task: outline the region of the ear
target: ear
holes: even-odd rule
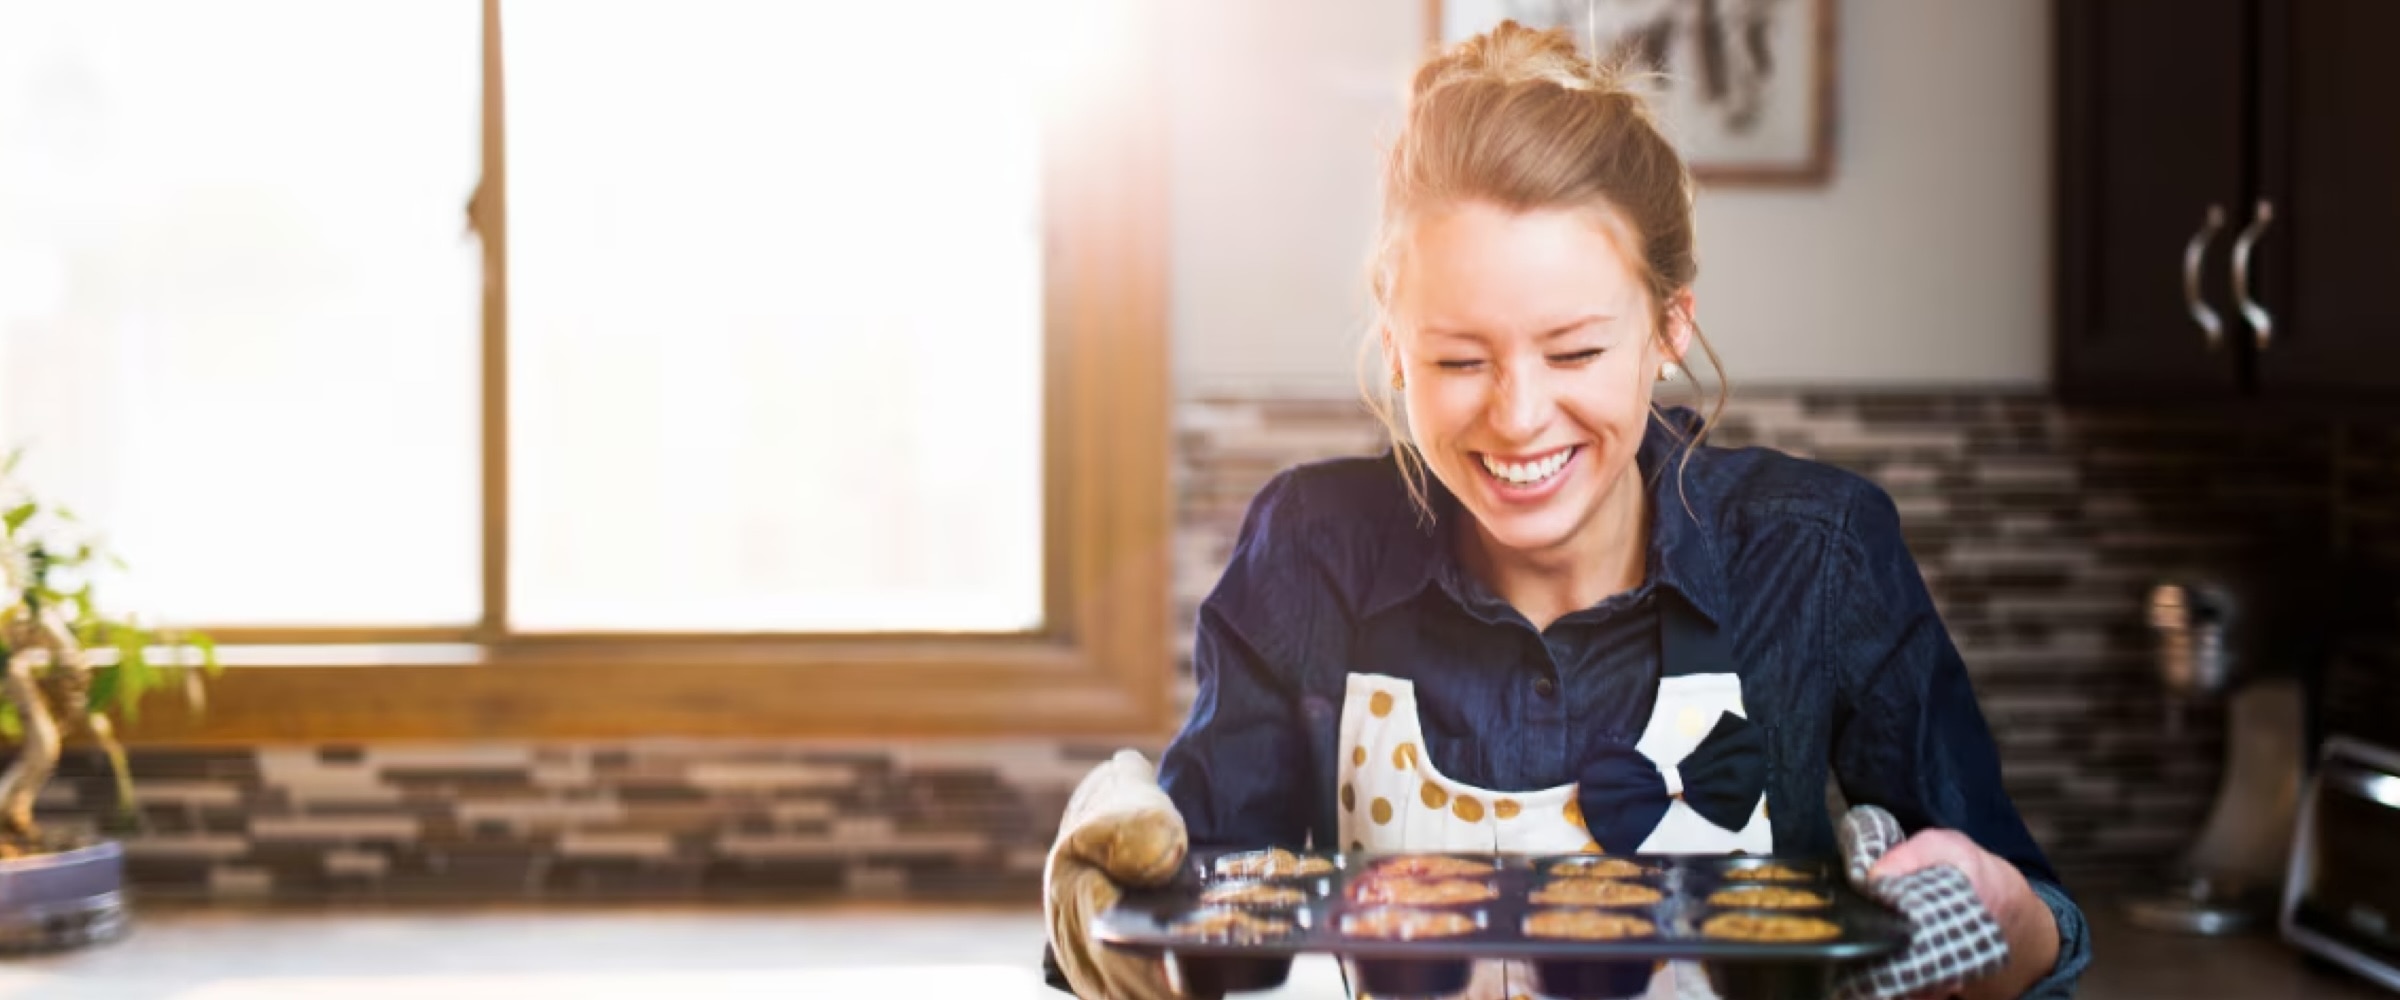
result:
[[[1676,293],[1668,302],[1665,327],[1661,332],[1661,346],[1667,360],[1688,366],[1685,359],[1691,344],[1696,321],[1696,295],[1689,286]]]

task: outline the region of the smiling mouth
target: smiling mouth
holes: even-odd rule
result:
[[[1510,486],[1522,487],[1539,485],[1558,475],[1581,446],[1575,445],[1558,449],[1548,453],[1517,460],[1504,460],[1485,453],[1477,453],[1477,457],[1488,474],[1499,481]]]

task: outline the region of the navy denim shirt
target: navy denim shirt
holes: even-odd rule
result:
[[[1532,791],[1576,782],[1594,741],[1637,741],[1648,718],[1660,673],[1659,602],[1684,601],[1731,649],[1746,709],[1768,743],[1767,807],[1778,854],[1832,856],[1836,851],[1826,792],[1830,775],[1847,801],[1885,806],[1909,829],[1953,828],[2019,868],[2058,917],[2062,940],[2059,968],[2029,995],[2063,995],[2088,959],[2088,930],[2002,788],[1999,759],[1962,663],[1904,543],[1895,506],[1881,489],[1852,473],[1760,449],[1685,448],[1662,421],[1653,421],[1637,454],[1653,505],[1645,582],[1539,629],[1465,570],[1450,541],[1465,511],[1434,481],[1431,525],[1419,515],[1391,455],[1310,464],[1281,473],[1254,498],[1227,570],[1198,613],[1195,658],[1198,692],[1188,723],[1161,759],[1161,780],[1199,846],[1331,845],[1336,835],[1337,738],[1348,673],[1381,673],[1414,682],[1430,763],[1455,780],[1497,791]],[[1664,418],[1687,431],[1698,419],[1680,408]]]

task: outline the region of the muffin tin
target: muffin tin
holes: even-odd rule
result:
[[[1700,961],[1724,1000],[1779,1000],[1827,995],[1838,964],[1886,955],[1905,947],[1910,933],[1904,919],[1854,892],[1826,862],[1788,858],[1748,857],[1241,852],[1198,856],[1182,878],[1161,889],[1134,892],[1093,923],[1097,939],[1113,945],[1165,952],[1174,985],[1197,997],[1275,988],[1284,982],[1296,953],[1331,953],[1349,963],[1353,988],[1376,997],[1438,997],[1464,990],[1477,958],[1532,962],[1542,994],[1567,1000],[1638,996],[1646,989],[1657,962],[1671,959]],[[1787,932],[1787,940],[1731,940],[1703,931],[1730,925]],[[1600,940],[1533,936],[1535,930],[1628,935]],[[1772,908],[1716,905],[1712,898],[1783,904]]]

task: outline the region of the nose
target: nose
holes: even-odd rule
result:
[[[1545,427],[1554,409],[1553,388],[1539,370],[1529,371],[1520,365],[1503,369],[1495,386],[1495,397],[1490,408],[1490,419],[1502,441],[1521,442],[1534,440]]]

